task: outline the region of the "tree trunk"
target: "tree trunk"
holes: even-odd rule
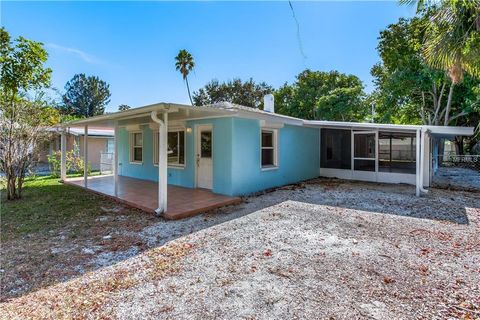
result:
[[[443,162],[444,156],[445,139],[439,139],[438,146],[438,152],[439,156],[438,159],[438,166],[441,166]]]
[[[24,180],[24,176],[20,177],[18,179],[17,185],[18,183],[17,192],[17,198],[20,199],[22,198],[23,184]]]
[[[189,78],[185,77],[186,84],[189,97],[192,107],[193,105],[193,100],[192,100],[190,91],[189,86],[188,79]]]
[[[452,81],[452,84],[451,84],[448,96],[447,105],[446,105],[444,121],[444,126],[448,126],[450,118],[449,120],[449,118],[451,106],[452,97],[453,95],[454,84]]]
[[[458,156],[459,155],[464,155],[464,138],[461,136],[457,137],[455,137],[455,142]]]
[[[7,199],[9,200],[13,200],[17,198],[16,181],[15,175],[7,174]]]

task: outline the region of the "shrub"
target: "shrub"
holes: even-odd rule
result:
[[[75,155],[74,150],[69,150],[71,151],[66,152],[66,173],[79,173],[83,172],[84,164],[83,159],[79,156]],[[60,177],[61,165],[61,151],[57,151],[48,156],[48,160],[49,166],[52,176],[56,177]],[[92,171],[91,164],[89,163],[87,169],[89,175]]]

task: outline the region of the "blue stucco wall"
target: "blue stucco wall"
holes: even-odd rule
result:
[[[232,148],[231,144],[232,136],[232,118],[218,118],[214,119],[210,119],[187,121],[185,126],[192,128],[192,133],[186,133],[185,167],[181,168],[168,167],[168,183],[171,184],[191,188],[195,187],[195,137],[196,133],[195,126],[201,124],[212,124],[213,128],[213,192],[225,194],[231,194],[232,190],[231,176],[232,168],[231,164]],[[129,158],[130,147],[129,146],[129,132],[124,128],[119,128],[118,136],[119,140],[119,175],[149,180],[158,181],[158,167],[153,165],[153,131],[146,125],[139,127],[143,133],[143,164],[130,163]]]
[[[318,129],[286,125],[278,130],[278,141],[279,145],[278,156],[279,167],[275,169],[266,171],[261,171],[260,158],[260,134],[261,128],[259,120],[231,117],[186,121],[186,127],[192,128],[192,133],[186,133],[186,164],[184,168],[168,168],[168,183],[175,185],[191,188],[195,187],[195,144],[196,126],[200,124],[213,124],[213,192],[230,195],[245,195],[273,187],[284,185],[318,177],[320,164],[319,148],[320,142],[320,133]],[[147,125],[140,127],[143,133],[143,164],[134,164],[129,162],[129,132],[124,128],[119,128],[119,174],[135,178],[158,181],[158,168],[153,165],[153,132]]]
[[[278,168],[265,171],[261,169],[260,150],[260,136],[261,128],[259,120],[235,118],[233,121],[233,157],[235,160],[233,164],[233,174],[232,178],[233,186],[232,195],[243,195],[252,193],[278,186],[280,186],[318,177],[319,176],[320,158],[319,150],[320,144],[320,133],[318,129],[287,125],[282,128],[278,129]]]

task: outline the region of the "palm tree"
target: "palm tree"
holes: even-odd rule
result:
[[[181,72],[182,76],[186,83],[188,93],[191,104],[193,105],[193,101],[191,95],[188,80],[188,75],[193,69],[195,65],[194,59],[190,53],[184,49],[182,49],[175,58],[176,62],[175,63],[176,70]]]
[[[444,125],[448,125],[449,121],[449,115],[454,86],[462,81],[465,72],[475,77],[480,77],[480,0],[442,0],[438,1],[428,0],[399,0],[404,4],[417,4],[417,13],[430,12],[431,16],[426,25],[426,36],[423,51],[426,61],[430,66],[447,71],[452,83],[449,91],[444,121]]]

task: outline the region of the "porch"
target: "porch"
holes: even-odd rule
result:
[[[158,206],[158,183],[152,181],[144,180],[122,176],[118,176],[117,185],[117,196],[115,196],[115,187],[113,174],[106,176],[101,176],[89,177],[86,189],[112,198],[116,200],[150,213],[154,213]],[[205,212],[228,205],[237,204],[241,202],[240,198],[216,194],[206,189],[197,188],[193,189],[170,185],[169,184],[167,189],[168,201],[167,211],[162,215],[167,219],[175,220],[193,216],[197,214]],[[77,186],[84,187],[84,177],[64,179],[64,183]]]

